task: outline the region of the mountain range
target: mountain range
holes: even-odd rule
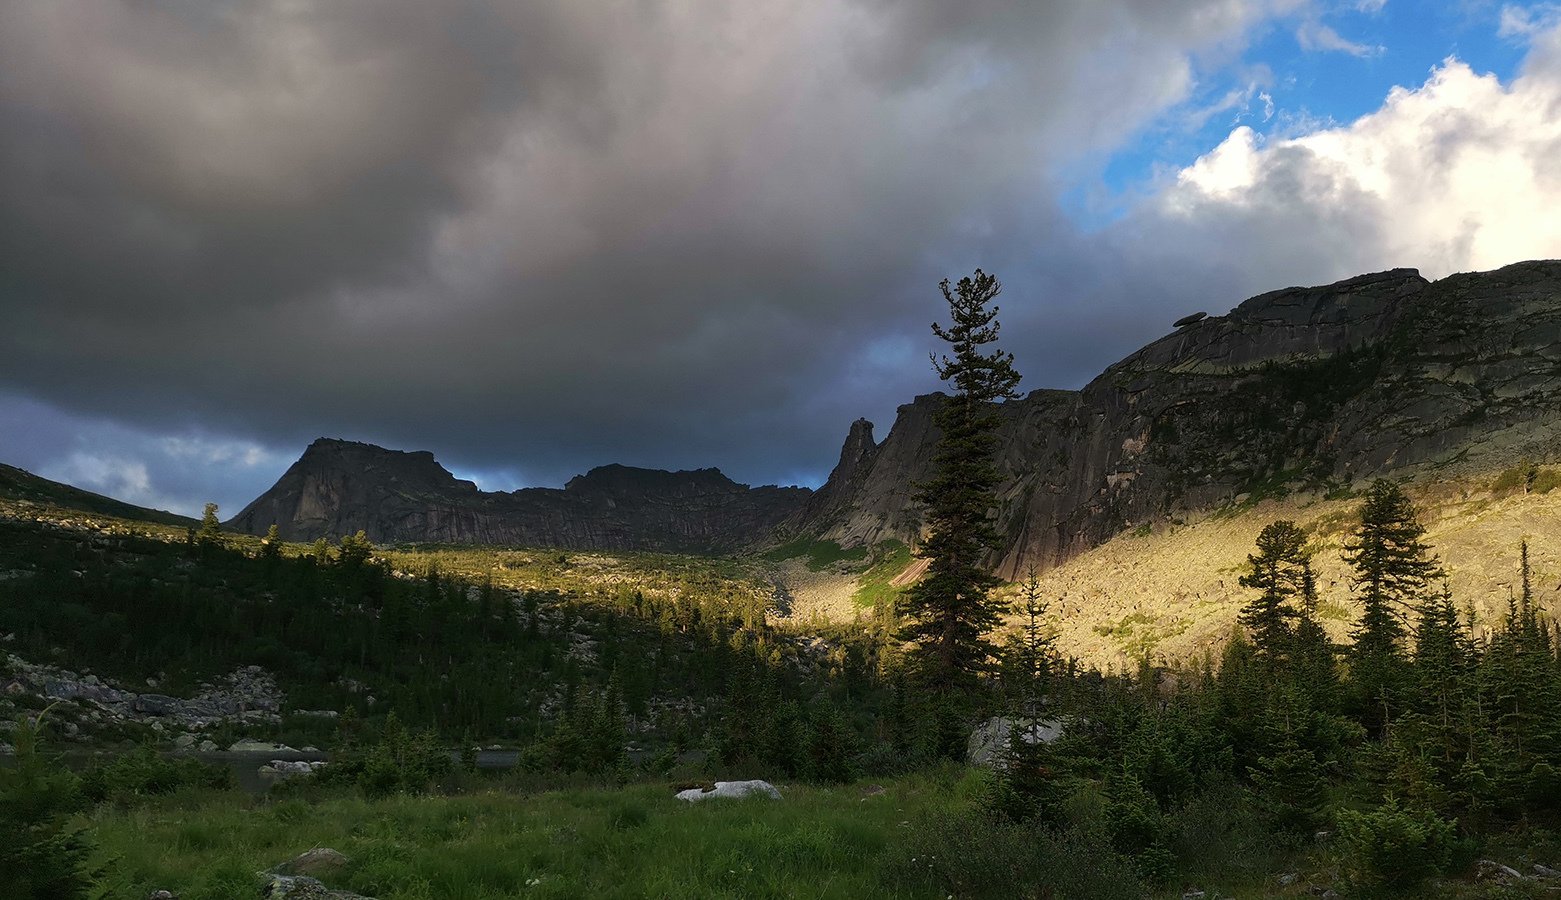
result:
[[[1006,540],[994,566],[1002,576],[1055,566],[1121,533],[1195,512],[1296,490],[1343,490],[1370,477],[1506,464],[1517,457],[1550,458],[1561,426],[1561,261],[1535,261],[1430,281],[1410,269],[1394,269],[1315,287],[1291,287],[1250,298],[1224,315],[1186,315],[1167,335],[1114,364],[1080,390],[1038,390],[1002,405],[999,462],[1004,479],[994,516]],[[713,469],[673,472],[605,465],[573,479],[564,487],[486,493],[448,473],[428,452],[403,452],[329,438],[315,441],[279,481],[227,523],[237,530],[262,534],[273,522],[287,539],[304,540],[363,531],[376,542],[444,542],[707,553],[743,550],[801,536],[857,547],[892,539],[914,544],[922,529],[914,485],[928,476],[937,435],[932,416],[944,396],[931,393],[903,406],[881,443],[866,419],[851,424],[836,467],[820,489],[742,486]]]

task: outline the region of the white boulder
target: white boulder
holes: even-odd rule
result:
[[[713,789],[692,788],[678,793],[676,799],[691,802],[714,798],[738,799],[753,795],[759,795],[776,800],[781,799],[781,794],[774,786],[764,780],[748,780],[744,781],[717,781]]]

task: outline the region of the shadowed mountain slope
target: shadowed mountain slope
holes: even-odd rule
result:
[[[480,491],[474,483],[456,479],[427,452],[400,452],[362,443],[321,438],[314,442],[272,488],[250,504],[227,524],[238,530],[262,534],[274,522],[285,540],[305,540],[364,531],[376,543],[432,542],[703,553],[735,550],[765,540],[777,524],[795,513],[810,492],[803,488],[751,487],[733,482],[715,469],[672,472],[608,465],[571,479],[563,489],[529,488],[508,493]]]
[[[0,499],[81,511],[131,520],[178,526],[196,525],[195,520],[169,512],[141,507],[40,477],[20,468],[0,464]]]

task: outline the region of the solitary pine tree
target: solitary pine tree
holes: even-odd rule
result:
[[[277,525],[273,523],[269,527],[266,535],[262,541],[260,554],[262,559],[273,561],[279,558],[282,544]]]
[[[933,368],[953,389],[953,395],[941,404],[933,420],[942,433],[934,456],[935,476],[917,487],[931,532],[919,554],[930,561],[925,576],[902,597],[905,622],[899,635],[915,645],[910,660],[924,687],[942,699],[972,694],[998,650],[986,635],[1000,620],[1003,609],[989,594],[1000,581],[988,572],[988,563],[1001,538],[988,517],[1000,476],[994,462],[998,421],[994,403],[1014,397],[1019,378],[1010,353],[981,350],[998,339],[997,307],[991,304],[1002,288],[996,278],[979,270],[952,286],[947,279],[939,285],[950,310],[952,325],[932,324],[933,334],[950,345],[953,356],[933,354]]]
[[[1307,571],[1304,534],[1294,522],[1280,519],[1264,527],[1257,540],[1258,554],[1248,556],[1249,572],[1240,578],[1240,586],[1257,589],[1260,593],[1242,609],[1238,618],[1251,632],[1259,657],[1272,664],[1287,659],[1292,648],[1294,633],[1291,621],[1299,617],[1291,602],[1302,592]]]
[[[1429,599],[1431,582],[1443,574],[1434,555],[1422,540],[1424,528],[1419,522],[1412,502],[1396,483],[1380,478],[1369,487],[1361,512],[1361,525],[1345,547],[1345,560],[1355,569],[1354,584],[1361,592],[1363,611],[1353,633],[1354,643],[1349,653],[1350,674],[1370,727],[1385,727],[1406,678],[1403,642],[1407,632],[1402,617],[1421,608]]]
[[[200,529],[198,535],[199,539],[204,542],[211,542],[220,539],[220,525],[218,517],[219,505],[213,502],[207,502],[204,506]]]

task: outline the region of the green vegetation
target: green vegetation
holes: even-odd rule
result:
[[[1142,659],[1152,655],[1162,640],[1180,634],[1185,630],[1187,624],[1177,621],[1163,622],[1155,615],[1144,612],[1135,612],[1124,616],[1114,624],[1094,626],[1094,632],[1100,636],[1112,638],[1127,656],[1137,659]]]
[[[87,896],[98,872],[89,862],[94,844],[81,828],[70,821],[69,816],[84,806],[79,779],[46,757],[39,743],[39,719],[19,722],[12,733],[16,755],[14,766],[0,766],[0,872],[5,872],[6,890],[16,897],[67,898]]]
[[[1553,467],[1542,467],[1531,461],[1525,460],[1502,471],[1492,482],[1491,489],[1494,494],[1509,494],[1514,492],[1546,494],[1561,486],[1561,468]]]
[[[0,581],[0,633],[14,635],[6,650],[33,662],[68,664],[89,659],[98,675],[133,684],[155,677],[164,693],[183,694],[242,665],[260,665],[273,673],[295,709],[351,709],[365,720],[379,720],[392,710],[413,727],[432,727],[448,741],[465,735],[525,743],[542,737],[553,725],[540,709],[582,689],[603,689],[616,678],[627,715],[636,717],[642,739],[705,726],[738,667],[758,664],[777,668],[790,694],[812,696],[821,672],[800,655],[800,645],[766,621],[768,591],[692,562],[639,579],[644,560],[601,572],[582,560],[568,572],[554,554],[455,550],[378,552],[355,538],[323,556],[301,546],[270,554],[261,540],[225,535],[187,544],[174,528],[155,536],[115,524],[82,530],[0,518],[0,570],[26,574]],[[570,594],[521,587],[539,581],[576,586]],[[282,733],[257,727],[248,736],[277,739]],[[861,653],[842,658],[836,665],[865,664]]]
[[[859,608],[880,609],[891,604],[905,588],[894,586],[891,582],[913,563],[914,555],[910,547],[897,540],[882,541],[873,548],[871,565],[858,577],[858,585],[853,595],[853,601]]]
[[[781,561],[797,558],[804,558],[809,569],[813,571],[821,571],[840,563],[853,563],[868,559],[869,551],[866,547],[842,548],[837,542],[801,536],[765,553],[764,558],[773,561]]]
[[[763,561],[463,547],[374,548],[360,534],[306,548],[207,529],[119,521],[6,500],[0,520],[0,628],[7,650],[33,662],[90,663],[99,675],[180,695],[241,665],[265,665],[289,696],[280,727],[243,729],[252,738],[302,733],[333,751],[326,769],[257,797],[234,791],[229,772],[141,746],[72,775],[47,751],[87,722],[80,705],[5,694],[15,765],[0,766],[0,870],[24,874],[6,885],[17,896],[236,897],[259,893],[256,873],[313,846],[332,846],[352,858],[330,884],[383,898],[578,896],[1178,897],[1193,885],[1213,896],[1312,896],[1332,887],[1355,896],[1491,897],[1473,878],[1480,857],[1555,867],[1561,853],[1561,670],[1555,625],[1543,611],[1526,545],[1516,546],[1511,606],[1478,637],[1445,582],[1412,505],[1393,482],[1372,484],[1353,522],[1338,521],[1364,610],[1348,647],[1335,647],[1318,621],[1350,614],[1343,588],[1320,597],[1306,534],[1282,520],[1263,529],[1239,576],[1252,595],[1218,666],[1158,668],[1147,659],[1173,621],[1135,612],[1102,631],[1146,660],[1135,674],[1084,672],[1052,647],[1045,603],[1033,578],[1019,589],[1021,627],[990,642],[959,708],[925,702],[890,628],[793,632],[770,621]],[[1065,721],[1059,741],[1033,744],[1014,726],[991,774],[946,762],[978,720]],[[808,541],[791,557],[866,564],[858,597],[893,616],[900,596],[889,582],[912,560],[908,547],[888,542],[851,561]],[[682,805],[674,790],[724,777],[771,779],[785,800]],[[499,739],[523,748],[515,769],[478,772],[472,744]],[[339,720],[299,717],[297,709],[340,709]],[[1520,481],[1537,491],[1546,469]]]

